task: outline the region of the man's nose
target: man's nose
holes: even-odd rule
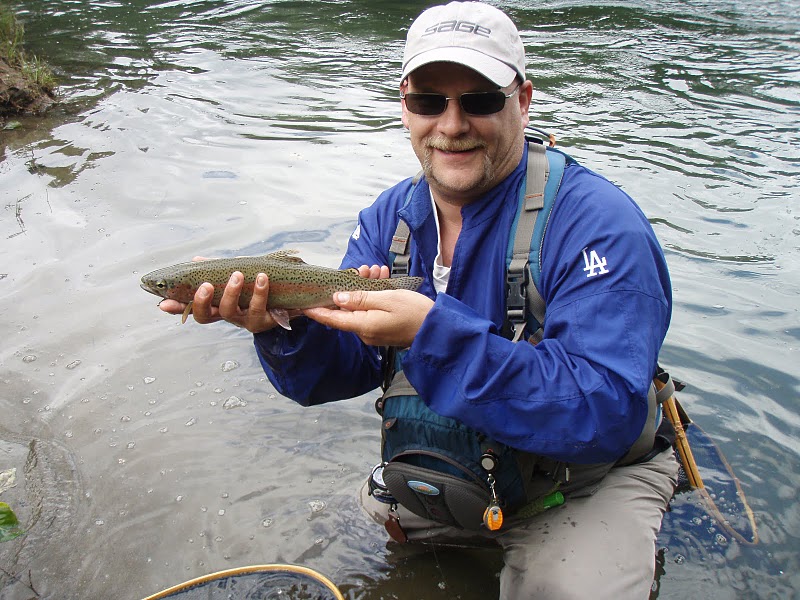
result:
[[[440,116],[438,120],[437,127],[442,134],[453,137],[466,132],[469,128],[469,122],[466,114],[461,107],[458,96],[448,101],[445,110]]]

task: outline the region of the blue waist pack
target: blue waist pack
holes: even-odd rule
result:
[[[478,530],[483,526],[486,510],[495,505],[507,514],[512,514],[527,503],[526,481],[530,481],[534,463],[531,456],[498,443],[453,419],[436,414],[427,407],[402,372],[398,372],[377,404],[382,416],[382,437],[383,483],[397,502],[412,512],[427,519],[469,530]]]

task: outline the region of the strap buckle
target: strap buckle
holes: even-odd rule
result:
[[[525,269],[520,273],[514,273],[508,272],[506,278],[506,287],[507,291],[506,304],[506,311],[509,321],[516,324],[525,322],[525,314],[528,278],[526,270]]]
[[[409,276],[409,267],[407,257],[403,256],[404,257],[399,256],[395,258],[392,267],[392,276],[394,277]]]

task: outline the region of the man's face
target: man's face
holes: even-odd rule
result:
[[[528,121],[528,110],[532,93],[531,82],[526,82],[507,100],[501,111],[490,115],[470,115],[462,109],[457,99],[462,93],[496,91],[497,86],[474,71],[457,64],[440,62],[423,66],[411,73],[403,92],[438,93],[457,100],[449,100],[445,111],[437,116],[425,116],[411,113],[403,101],[402,112],[403,123],[410,131],[411,142],[436,199],[464,206],[498,184],[517,167],[523,152],[524,128]],[[514,91],[517,85],[516,81],[502,90],[506,95]]]

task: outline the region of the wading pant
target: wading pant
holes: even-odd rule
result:
[[[501,533],[483,531],[471,532],[440,524],[417,516],[402,507],[398,508],[400,523],[411,542],[485,546],[493,541],[503,549],[504,566],[500,578],[500,600],[563,600],[580,599],[647,600],[654,577],[656,548],[655,544],[662,518],[676,485],[678,465],[671,448],[646,463],[615,468],[598,484],[593,495],[569,499],[561,506],[552,508]],[[389,506],[374,499],[365,484],[361,491],[361,503],[372,519],[383,525],[387,518]]]

